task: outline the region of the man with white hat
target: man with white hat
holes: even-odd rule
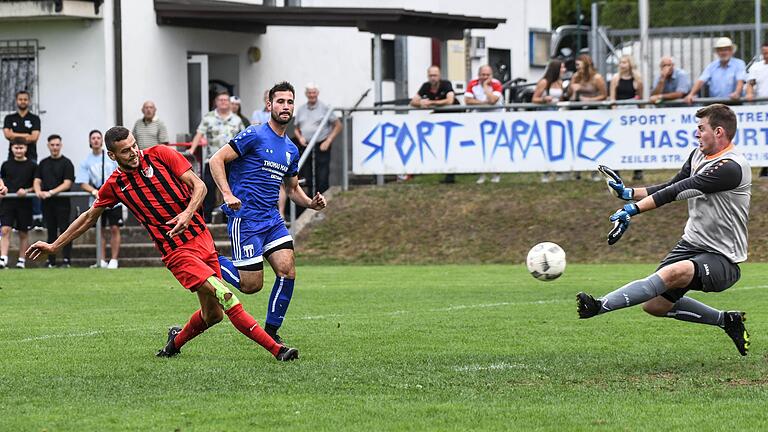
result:
[[[686,103],[691,104],[694,98],[705,83],[709,88],[709,97],[722,98],[729,98],[737,101],[741,96],[742,90],[747,78],[746,70],[746,66],[743,60],[733,57],[738,47],[727,37],[721,37],[716,40],[714,46],[718,59],[708,65],[694,84],[690,92],[685,98]]]

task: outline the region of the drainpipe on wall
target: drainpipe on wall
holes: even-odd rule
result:
[[[121,18],[121,0],[114,0],[113,7],[114,55],[115,79],[115,125],[123,125],[123,91],[122,68],[122,34],[121,29],[122,25]]]

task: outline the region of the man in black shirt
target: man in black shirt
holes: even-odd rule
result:
[[[48,137],[48,147],[51,155],[40,162],[35,173],[34,188],[35,193],[43,202],[43,212],[49,243],[54,241],[58,237],[57,228],[61,234],[69,227],[71,210],[70,199],[66,197],[56,197],[56,195],[69,190],[75,180],[74,167],[71,161],[61,154],[62,142],[60,135],[55,134]],[[71,243],[64,247],[63,253],[64,257],[63,267],[69,267],[72,247]],[[56,255],[48,255],[48,268],[56,268]]]
[[[21,269],[25,268],[25,259],[23,254],[28,245],[28,232],[32,225],[32,200],[23,196],[32,191],[33,181],[37,164],[26,157],[27,145],[24,139],[18,137],[11,146],[13,157],[0,165],[0,188],[6,191],[0,191],[0,196],[4,195],[8,188],[13,192],[17,194],[18,198],[7,198],[0,200],[0,221],[2,237],[0,241],[0,269],[8,268],[8,254],[12,229],[18,230],[20,252],[16,267]],[[1,186],[4,182],[7,187]]]
[[[457,104],[454,91],[450,81],[441,79],[441,72],[439,67],[433,65],[428,68],[428,81],[423,83],[415,96],[411,99],[411,106],[418,108],[427,108]]]
[[[423,83],[417,93],[411,100],[410,105],[417,108],[428,108],[458,104],[452,85],[450,81],[441,79],[441,69],[437,66],[433,65],[428,68],[428,81]],[[441,183],[455,183],[455,174],[447,174]]]
[[[5,138],[9,140],[9,145],[8,160],[13,159],[11,148],[11,144],[17,139],[23,139],[27,145],[27,150],[26,157],[36,163],[38,159],[36,147],[40,132],[41,126],[40,118],[29,112],[30,94],[25,90],[21,90],[16,93],[17,112],[6,116],[4,120],[3,130]]]

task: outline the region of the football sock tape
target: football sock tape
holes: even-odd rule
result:
[[[214,288],[216,297],[222,306],[225,311],[227,311],[233,307],[240,303],[237,297],[232,293],[230,289],[225,286],[219,279],[214,276],[210,276],[207,280]]]

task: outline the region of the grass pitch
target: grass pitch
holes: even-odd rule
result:
[[[742,359],[724,332],[717,328],[646,316],[638,307],[583,321],[576,319],[574,294],[582,288],[599,295],[654,270],[651,265],[570,265],[562,279],[548,283],[535,281],[522,266],[300,266],[296,294],[281,335],[302,352],[300,361],[279,364],[269,354],[236,331],[226,320],[189,343],[178,358],[160,360],[153,355],[164,343],[168,325],[184,323],[196,307],[196,296],[185,292],[165,269],[2,271],[0,288],[0,431],[114,431],[133,430],[190,431],[309,430],[634,430],[762,430],[768,420],[768,371],[766,341],[768,330],[768,264],[744,264],[742,281],[722,294],[693,294],[716,308],[747,310],[752,341],[751,355]],[[239,295],[247,309],[262,323],[269,287],[255,296]]]

